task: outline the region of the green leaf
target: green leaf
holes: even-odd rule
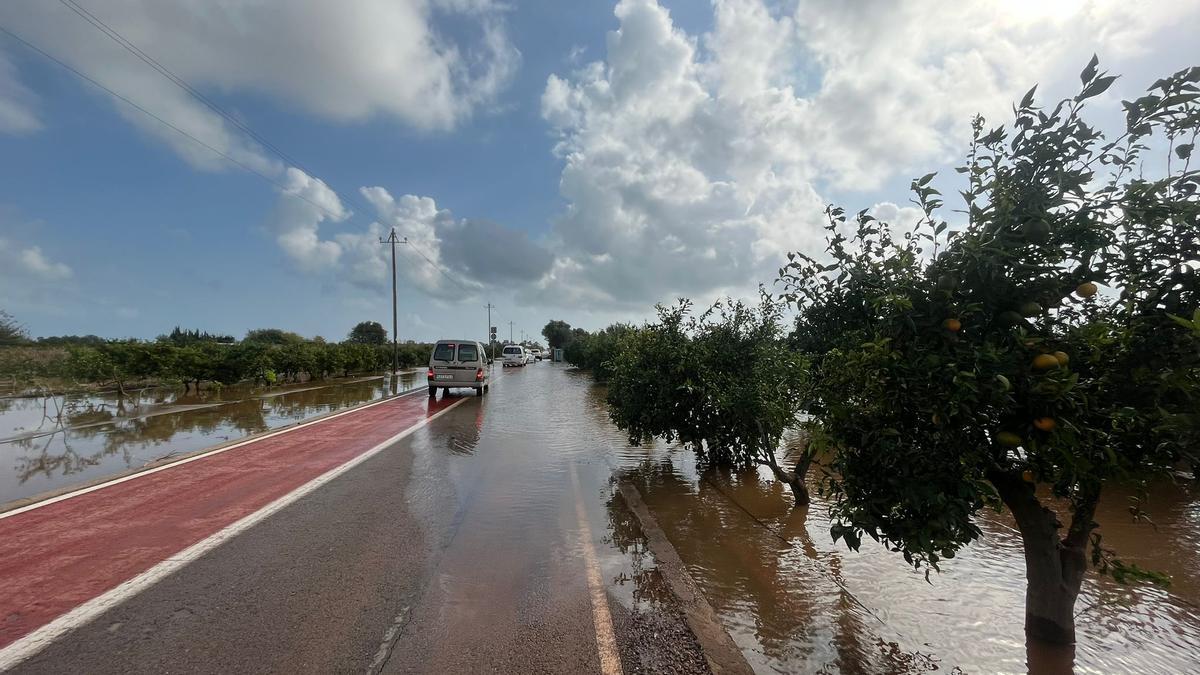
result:
[[[1163,108],[1183,104],[1200,98],[1200,94],[1175,94],[1165,98],[1159,103]]]
[[[1172,321],[1185,328],[1200,333],[1200,310],[1197,310],[1195,319],[1191,320],[1169,313],[1167,315]]]
[[[1193,148],[1193,144],[1184,144],[1177,146],[1174,150],[1176,155],[1181,159],[1187,159],[1189,158]]]
[[[1093,56],[1085,68],[1081,73],[1080,77],[1081,77],[1082,84],[1086,85],[1095,77],[1099,61],[1097,55],[1093,53]]]
[[[1076,97],[1075,101],[1080,101],[1097,96],[1106,91],[1117,78],[1117,76],[1103,76],[1098,78],[1086,87],[1081,94]]]
[[[1038,85],[1035,84],[1024,96],[1021,100],[1019,107],[1023,109],[1031,107],[1034,100],[1034,95]]]

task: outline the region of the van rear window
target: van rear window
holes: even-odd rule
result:
[[[521,354],[521,347],[506,347],[502,350],[504,354]]]
[[[472,344],[460,344],[458,350],[458,360],[461,362],[472,362],[478,360],[478,350],[476,345]]]
[[[448,362],[454,360],[455,348],[455,344],[449,343],[440,343],[435,346],[435,349],[433,355],[433,360],[438,361],[444,361]]]

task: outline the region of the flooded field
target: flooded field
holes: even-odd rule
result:
[[[556,421],[563,448],[600,450],[613,470],[636,481],[652,511],[753,667],[760,672],[869,672],[1070,673],[1200,672],[1200,493],[1171,483],[1153,486],[1147,507],[1159,528],[1133,524],[1126,509],[1131,491],[1110,486],[1098,514],[1104,541],[1126,560],[1173,576],[1170,589],[1124,586],[1093,574],[1086,580],[1078,605],[1079,643],[1075,651],[1027,646],[1023,633],[1024,565],[1019,539],[1009,515],[986,513],[981,524],[985,537],[950,560],[927,582],[898,556],[867,540],[857,554],[831,542],[825,504],[818,495],[806,512],[793,509],[788,491],[766,473],[700,472],[692,455],[666,447],[630,448],[606,416],[602,390],[585,376],[555,369],[554,378],[537,384],[564,407],[578,400],[585,413]],[[635,556],[636,573],[620,580],[635,598],[652,598],[663,591],[652,570],[641,563],[638,543],[630,541],[627,512],[612,500],[609,527],[612,541]]]
[[[271,388],[241,385],[185,392],[182,387],[138,390],[120,398],[115,392],[97,394],[42,397],[0,398],[0,504],[87,482],[140,467],[171,456],[185,454],[251,434],[263,432],[425,384],[422,370],[413,370],[392,378],[376,377],[312,382]]]

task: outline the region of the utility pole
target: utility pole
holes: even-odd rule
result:
[[[494,354],[495,334],[491,318],[491,311],[494,306],[489,302],[486,307],[488,312],[488,326],[489,346],[490,357],[494,362]]]
[[[514,342],[513,341],[513,321],[509,321],[510,329],[510,343]]]
[[[387,240],[380,238],[380,244],[389,244],[391,248],[392,286],[392,310],[393,318],[392,327],[393,357],[392,361],[393,369],[392,374],[395,375],[398,370],[397,299],[396,253],[396,243],[403,243],[397,239],[395,228],[393,227]]]

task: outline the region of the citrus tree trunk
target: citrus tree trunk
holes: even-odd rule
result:
[[[813,454],[807,448],[790,471],[781,467],[772,452],[764,452],[765,462],[777,479],[788,484],[792,491],[796,506],[804,506],[810,504],[810,495],[805,482],[806,474],[813,460]]]
[[[1027,637],[1055,644],[1069,645],[1075,642],[1074,607],[1087,566],[1086,552],[1090,533],[1096,525],[1092,520],[1100,490],[1095,490],[1078,503],[1065,537],[1059,533],[1063,526],[1054,512],[1042,505],[1036,495],[1034,485],[1025,481],[1017,473],[995,471],[988,475],[1006,506],[1012,511],[1023,540],[1027,577],[1025,630]]]

